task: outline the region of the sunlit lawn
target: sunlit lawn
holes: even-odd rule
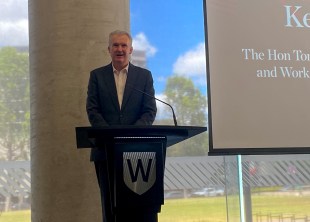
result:
[[[176,200],[166,200],[159,217],[160,222],[227,222],[226,205],[225,197],[211,197],[209,198],[196,198]],[[274,215],[281,214],[287,214],[299,216],[308,215],[310,219],[310,196],[268,196],[252,195],[252,209],[253,221],[256,221],[256,214],[270,214]],[[238,204],[240,199],[236,196],[229,196],[227,200],[229,204],[229,221],[240,221],[239,210]]]
[[[166,200],[164,205],[162,206],[162,210],[159,214],[159,222],[226,222],[227,215],[226,212],[226,201],[225,197],[211,197],[207,198],[194,198],[184,199]],[[252,207],[253,221],[256,221],[255,215],[258,213],[267,214],[294,214],[298,216],[309,215],[310,218],[310,196],[268,196],[252,195]],[[10,212],[4,212],[0,214],[0,222],[30,222],[30,211],[14,211]],[[238,198],[236,197],[228,197],[228,201],[229,205],[233,205],[236,209],[230,207],[229,217],[230,221],[239,221]]]
[[[162,207],[162,211],[159,215],[159,221],[162,222],[205,222],[222,222],[226,221],[226,212],[225,197],[212,197],[208,198],[194,198],[186,199],[170,200],[166,200],[164,206]]]
[[[308,214],[310,218],[310,196],[271,196],[273,197],[267,196],[261,196],[257,195],[257,196],[252,197],[252,202],[253,214],[260,213],[275,213],[273,214],[286,213],[300,215],[306,215]]]
[[[0,222],[29,222],[31,221],[30,216],[30,210],[25,210],[27,211],[16,211],[4,212],[0,213]]]

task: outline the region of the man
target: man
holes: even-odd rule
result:
[[[150,71],[133,65],[129,62],[130,56],[133,50],[132,43],[132,38],[129,33],[122,31],[115,31],[109,34],[109,44],[108,49],[112,62],[109,64],[91,71],[89,81],[87,103],[86,107],[89,120],[92,126],[97,127],[117,125],[151,125],[155,118],[157,109],[155,99],[141,92],[144,92],[150,95],[154,96],[155,93],[153,85],[153,79]],[[111,197],[108,191],[109,183],[108,184],[106,161],[106,154],[101,150],[93,148],[91,152],[91,161],[94,161],[101,194],[103,217],[103,222],[109,222],[114,221],[115,216],[111,204]]]

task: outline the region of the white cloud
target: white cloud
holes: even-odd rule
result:
[[[28,19],[28,0],[7,0],[0,2],[0,46],[26,46],[29,44]]]
[[[199,43],[195,48],[188,51],[182,55],[178,57],[176,61],[173,66],[173,73],[178,75],[182,75],[188,77],[201,77],[205,78],[206,72],[206,63],[205,48],[205,44],[203,43]]]
[[[134,50],[141,50],[145,51],[147,56],[150,57],[155,55],[157,51],[156,47],[152,46],[144,33],[138,33],[137,35],[133,37],[133,46]]]
[[[28,29],[28,20],[20,20],[14,23],[10,22],[6,22],[0,21],[0,46],[26,46],[29,44]]]
[[[0,3],[0,21],[8,21],[12,22],[21,20],[26,19],[28,19],[28,0],[2,0]]]

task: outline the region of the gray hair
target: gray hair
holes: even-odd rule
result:
[[[112,37],[116,35],[125,35],[129,38],[130,42],[130,46],[132,46],[132,38],[130,34],[128,32],[119,30],[116,30],[112,32],[109,34],[109,46],[111,46],[112,41]]]

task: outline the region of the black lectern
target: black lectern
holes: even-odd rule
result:
[[[163,181],[166,151],[166,147],[170,146],[206,131],[207,127],[181,126],[155,126],[113,126],[100,128],[88,127],[76,127],[77,148],[87,148],[94,147],[105,150],[107,158],[107,164],[109,183],[109,190],[114,213],[116,217],[115,222],[131,221],[140,222],[144,222],[144,220],[139,221],[134,215],[153,214],[157,217],[157,213],[160,212],[161,206],[164,202],[164,190]],[[132,214],[134,219],[130,218]]]

